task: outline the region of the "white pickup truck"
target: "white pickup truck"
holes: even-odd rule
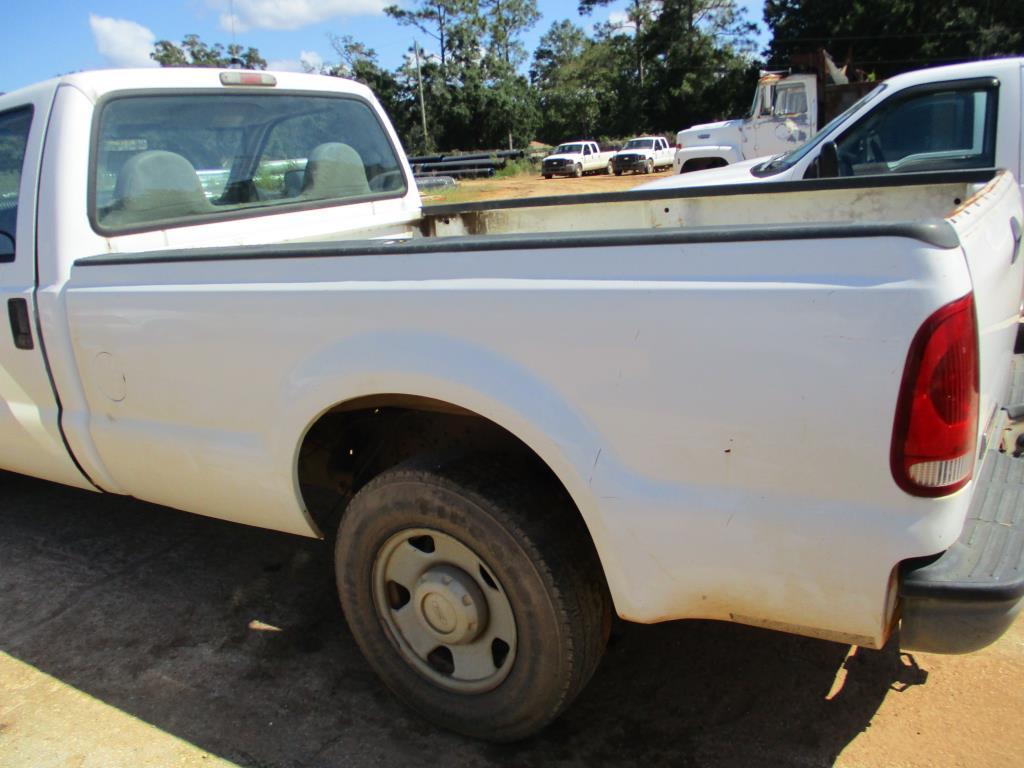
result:
[[[893,77],[879,85],[821,129],[814,139],[790,151],[770,157],[763,156],[720,167],[684,174],[647,183],[643,189],[657,189],[743,183],[774,182],[837,176],[843,177],[986,167],[1007,168],[1024,182],[1024,134],[1021,123],[1024,88],[1024,58],[1004,58],[920,70]]]
[[[800,182],[764,189],[620,193],[423,208],[397,137],[370,91],[346,80],[288,73],[147,69],[73,74],[0,97],[0,286],[11,326],[0,338],[0,468],[301,536],[332,536],[340,600],[353,636],[384,683],[426,718],[466,734],[502,741],[524,737],[556,718],[583,688],[602,655],[613,611],[626,620],[720,619],[877,648],[897,632],[904,648],[963,653],[993,642],[1013,620],[1024,592],[1015,409],[1006,412],[1022,282],[1020,189],[1009,174],[988,170]],[[202,187],[200,172],[223,174],[219,193]]]
[[[611,167],[615,175],[619,176],[625,171],[649,173],[672,165],[673,151],[664,137],[643,136],[631,139],[617,152],[611,157]]]
[[[569,175],[580,177],[586,173],[592,173],[596,172],[609,174],[613,171],[610,162],[614,152],[608,151],[603,153],[596,142],[581,140],[560,144],[553,153],[545,157],[542,162],[542,174],[545,179],[550,179],[556,175]]]

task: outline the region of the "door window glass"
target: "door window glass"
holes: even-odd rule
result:
[[[841,176],[898,172],[949,170],[967,168],[992,167],[994,163],[996,102],[995,90],[990,86],[931,90],[883,105],[845,133],[837,142]]]
[[[775,115],[781,117],[793,117],[805,115],[807,111],[807,103],[806,92],[802,86],[798,86],[779,87],[777,90],[775,110]]]
[[[16,230],[19,193],[32,114],[31,108],[24,108],[0,114],[0,231],[16,241],[17,235]],[[6,248],[0,248],[4,253],[7,261],[12,258],[6,254]]]

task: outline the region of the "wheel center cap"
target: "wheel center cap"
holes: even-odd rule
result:
[[[470,643],[480,635],[488,621],[488,609],[486,600],[480,588],[465,571],[450,565],[439,565],[428,569],[419,579],[414,590],[414,600],[422,626],[429,631],[440,641],[449,645]]]
[[[456,628],[457,620],[455,608],[442,596],[436,593],[428,593],[422,602],[423,615],[430,627],[440,634],[449,634]]]

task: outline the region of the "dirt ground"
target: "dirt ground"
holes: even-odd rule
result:
[[[580,178],[566,177],[555,177],[548,180],[537,174],[510,177],[461,181],[455,189],[442,192],[424,191],[422,197],[424,204],[517,198],[621,191],[629,189],[649,181],[669,176],[673,173],[670,168],[660,172],[648,175],[642,174],[625,173],[621,176],[602,174],[588,175]]]
[[[869,650],[723,623],[693,621],[651,626],[623,625],[593,680],[568,713],[535,739],[509,747],[489,746],[436,730],[407,711],[371,674],[347,630],[333,591],[327,547],[320,542],[210,520],[118,497],[103,496],[0,472],[0,768],[151,768],[237,765],[252,768],[363,766],[661,766],[901,768],[954,766],[1004,768],[1024,765],[1024,620],[988,650],[961,658]]]

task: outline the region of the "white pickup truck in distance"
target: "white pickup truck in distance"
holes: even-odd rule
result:
[[[631,138],[618,152],[614,153],[611,159],[611,166],[616,176],[621,175],[624,171],[641,172],[649,174],[672,165],[673,151],[664,137],[646,137]]]
[[[601,659],[613,611],[626,620],[719,619],[878,648],[897,632],[904,648],[963,653],[995,641],[1021,606],[1023,513],[1010,492],[1022,465],[998,447],[1014,446],[1017,411],[1006,412],[1022,282],[1020,189],[1009,174],[990,170],[807,181],[763,188],[629,192],[422,208],[408,165],[384,112],[366,87],[334,77],[200,69],[144,70],[71,74],[0,98],[0,287],[11,325],[0,337],[0,468],[301,536],[333,536],[339,597],[354,638],[381,679],[422,716],[461,733],[502,741],[526,737],[557,717],[582,689]],[[225,179],[204,189],[199,172]]]
[[[727,184],[776,182],[825,177],[845,177],[990,167],[1006,168],[1024,182],[1024,133],[1021,120],[1024,91],[1024,58],[1006,58],[933,68],[898,75],[882,83],[819,131],[814,139],[791,151],[771,157],[761,157],[718,168],[679,175],[644,184],[644,190]]]
[[[542,160],[542,173],[545,179],[549,179],[557,175],[568,175],[580,177],[586,173],[612,173],[610,161],[615,152],[610,151],[602,152],[596,142],[588,141],[576,141],[560,144],[553,152]]]

